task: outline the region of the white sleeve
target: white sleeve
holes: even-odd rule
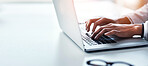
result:
[[[145,38],[145,40],[147,40],[148,41],[148,3],[141,8],[137,10],[135,12],[127,15],[128,18],[133,24],[141,24],[144,23],[144,38]],[[145,22],[145,23],[144,22]]]
[[[133,13],[126,15],[133,24],[140,24],[146,22],[148,19],[148,3],[141,8],[137,10]]]
[[[148,21],[144,23],[144,36],[145,40],[148,40]]]

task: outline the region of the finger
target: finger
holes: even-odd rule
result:
[[[87,22],[87,26],[86,29],[87,27],[87,32],[89,32],[91,24],[94,22],[90,20]]]
[[[100,26],[100,24],[105,22],[106,20],[106,18],[102,18],[102,19],[96,21],[93,27],[92,31],[93,33],[98,25]],[[103,26],[107,27],[111,27],[112,23],[110,23],[108,24]]]
[[[90,20],[85,23],[87,23],[86,28],[88,33],[90,30],[90,28],[91,24],[95,22],[99,19],[101,18],[97,18],[95,19],[90,19]]]
[[[97,23],[102,19],[98,19],[100,20],[97,20],[94,24],[92,31],[92,33],[93,33],[98,25]]]
[[[99,26],[105,25],[111,23],[115,23],[115,21],[111,19],[105,18],[103,18],[97,21],[97,25],[101,25]]]
[[[94,37],[105,27],[100,27],[97,31],[92,34],[91,38],[94,39]]]
[[[106,33],[104,34],[108,36],[111,35],[116,35],[118,31],[117,30],[114,30],[110,31]]]
[[[101,26],[102,25],[108,20],[105,18],[101,18],[101,19],[96,21],[96,24]]]
[[[111,23],[107,24],[101,27],[108,28],[112,28],[116,27],[112,24],[114,23]]]
[[[102,31],[99,31],[101,32],[97,34],[94,39],[97,40],[99,38],[105,33],[112,30],[111,28],[107,28],[103,29]]]
[[[105,25],[106,26],[100,26],[100,27],[95,33],[94,31],[91,37],[92,38],[94,38],[101,30],[105,28],[106,29],[115,29],[111,27],[113,26],[109,26]]]
[[[92,30],[92,34],[94,32],[97,26],[95,23]]]

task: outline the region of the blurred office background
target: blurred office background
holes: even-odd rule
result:
[[[112,1],[118,4],[119,5],[135,10],[141,7],[148,2],[148,0],[108,0],[108,1]],[[52,0],[0,0],[0,3],[12,3],[13,2],[13,3],[19,2],[19,3],[22,3],[23,2],[23,3],[48,3],[48,2],[52,2]],[[83,2],[83,1],[96,1],[96,0],[77,0],[77,1],[80,1]],[[99,1],[99,0],[98,0]],[[101,1],[101,0],[100,0]]]
[[[13,2],[51,2],[51,0],[0,0],[0,2],[10,2],[8,3]]]
[[[141,7],[145,4],[148,3],[148,0],[115,0],[116,3],[125,7],[135,10]]]

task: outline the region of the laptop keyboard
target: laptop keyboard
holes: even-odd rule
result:
[[[82,39],[87,43],[90,45],[96,45],[103,44],[107,44],[116,43],[116,41],[109,37],[104,35],[102,36],[97,40],[92,39],[90,38],[90,34],[88,34],[85,28],[85,23],[79,23],[79,26],[82,32]]]
[[[104,35],[102,36],[97,40],[95,40],[91,39],[89,34],[87,32],[86,35],[82,35],[82,39],[91,46],[92,45],[105,44],[116,43],[116,41],[107,36]]]

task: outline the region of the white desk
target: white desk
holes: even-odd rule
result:
[[[95,58],[96,59],[101,59],[111,61],[125,61],[133,64],[139,66],[146,66],[148,65],[147,60],[148,62],[148,47],[142,48],[129,49],[123,50],[111,51],[92,53],[86,53],[82,51],[67,37],[61,31],[58,25],[54,8],[52,3],[46,3],[38,4],[40,3],[32,4],[19,4],[15,3],[17,4],[1,4],[0,7],[0,66],[80,66],[85,65],[86,60]]]

